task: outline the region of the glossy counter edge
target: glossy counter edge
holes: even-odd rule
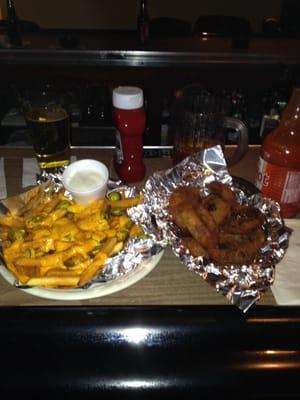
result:
[[[0,395],[16,394],[40,396],[44,398],[64,398],[68,395],[79,395],[89,399],[103,395],[107,398],[153,398],[159,396],[166,398],[207,398],[218,395],[244,399],[271,398],[282,399],[299,398],[300,390],[298,382],[300,370],[299,338],[300,334],[300,307],[254,307],[245,314],[233,306],[189,306],[127,307],[0,307],[1,324],[0,337],[1,341],[2,381],[0,387]]]

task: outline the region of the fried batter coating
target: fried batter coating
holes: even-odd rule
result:
[[[207,185],[209,192],[216,195],[220,197],[225,201],[231,204],[237,204],[237,199],[235,194],[230,188],[230,187],[220,182],[216,181],[212,181]]]
[[[181,214],[181,210],[183,206],[187,203],[187,199],[190,195],[191,201],[193,204],[196,200],[196,195],[198,198],[198,191],[194,190],[189,190],[192,188],[184,187],[177,187],[173,192],[170,197],[169,202],[169,211],[174,221],[179,228],[181,228],[184,234],[188,234],[188,231],[186,227],[186,222],[183,215]]]
[[[209,254],[213,261],[214,261],[220,265],[237,264],[246,264],[254,260],[260,249],[264,244],[265,240],[265,234],[262,228],[260,228],[247,235],[223,234],[223,236],[221,232],[220,237],[219,244],[217,247],[209,249]]]
[[[204,224],[205,226],[214,237],[207,245],[208,246],[214,245],[216,242],[216,237],[218,234],[218,226],[213,216],[212,215],[202,204],[198,203],[194,207],[197,214],[200,218]]]
[[[181,186],[176,188],[175,188],[170,197],[169,202],[169,210],[172,216],[176,215],[182,204],[187,202],[191,204],[196,204],[199,200],[199,195],[200,197],[199,191],[198,189],[191,187]]]
[[[215,221],[217,225],[222,225],[226,219],[230,216],[231,210],[231,203],[228,202],[219,197],[214,194],[209,194],[203,201],[203,205],[210,213]]]
[[[208,253],[204,248],[204,247],[199,244],[199,242],[192,237],[185,237],[181,239],[181,242],[182,246],[188,249],[192,256],[197,257],[201,256],[204,257],[208,257]]]
[[[259,209],[246,205],[240,205],[234,192],[226,185],[220,182],[214,181],[208,184],[209,195],[203,198],[198,189],[189,187],[178,187],[171,195],[169,201],[169,210],[172,218],[181,230],[184,236],[180,243],[189,250],[194,257],[203,256],[220,265],[230,265],[235,264],[240,265],[249,263],[255,259],[263,245],[266,239],[264,231],[262,227],[264,222],[264,215]]]
[[[201,198],[197,189],[186,187],[180,187],[175,189],[169,199],[169,211],[175,223],[182,229],[189,232],[191,236],[199,242],[205,248],[216,245],[217,241],[216,233],[217,231],[217,227],[212,217],[206,209],[200,204]]]
[[[192,237],[197,240],[200,244],[206,248],[216,245],[217,241],[217,236],[216,238],[215,232],[211,232],[208,228],[203,219],[199,217],[197,213],[191,204],[182,205],[179,215],[180,217],[180,222],[184,222],[186,228],[189,232]],[[176,218],[175,221],[176,223]]]
[[[251,206],[241,205],[236,205],[232,210],[230,219],[227,223],[225,228],[227,232],[238,233],[245,233],[250,232],[256,229],[262,225],[264,217],[260,210],[256,208]]]

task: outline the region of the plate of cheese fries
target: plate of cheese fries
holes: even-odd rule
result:
[[[12,285],[33,295],[49,299],[72,300],[88,299],[107,295],[126,288],[146,276],[158,263],[163,253],[162,248],[154,245],[152,240],[145,234],[141,225],[132,221],[127,213],[128,209],[143,202],[143,195],[132,188],[121,187],[107,192],[104,198],[94,200],[85,205],[76,203],[62,186],[47,182],[15,197],[6,199],[4,203],[8,211],[0,216],[1,259],[0,272],[3,278]]]

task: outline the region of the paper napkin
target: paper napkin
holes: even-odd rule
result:
[[[0,159],[0,199],[3,199],[7,197],[7,192],[6,179],[4,165],[4,160],[2,156]]]
[[[271,288],[276,301],[280,305],[300,305],[300,219],[285,219],[286,226],[294,230],[290,236],[289,246],[285,255],[281,262],[275,266],[275,280]]]

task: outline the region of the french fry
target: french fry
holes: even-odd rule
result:
[[[117,200],[109,201],[109,203],[112,207],[117,208],[129,208],[137,205],[140,204],[141,200],[141,198],[139,197],[134,197],[132,198],[128,198]]]
[[[0,224],[9,227],[19,227],[23,225],[24,223],[22,218],[20,217],[8,214],[9,215],[1,215],[0,218]]]
[[[26,284],[30,286],[38,286],[50,288],[75,288],[78,286],[79,276],[65,276],[61,274],[57,275],[49,276],[34,277],[27,280]]]
[[[105,253],[102,252],[97,254],[97,259],[95,256],[95,259],[82,274],[78,282],[78,286],[83,286],[95,277],[98,272],[102,269],[105,262],[108,257]]]
[[[107,238],[111,238],[115,237],[117,232],[116,229],[107,229],[109,230],[105,230],[104,232],[107,237]]]
[[[44,238],[49,237],[50,237],[51,233],[51,231],[50,229],[42,228],[44,229],[39,229],[32,232],[32,239],[33,241],[37,241]]]
[[[88,258],[87,252],[85,250],[82,245],[76,244],[73,245],[73,246],[69,248],[65,251],[60,253],[63,261],[67,260],[72,257],[79,255],[81,255],[84,259]]]
[[[58,239],[62,239],[67,238],[70,240],[74,240],[75,237],[79,231],[79,228],[74,222],[70,221],[67,223],[60,224],[55,224],[52,229],[52,236],[56,237]]]
[[[42,210],[44,212],[50,214],[53,209],[54,211],[54,209],[61,200],[62,199],[62,195],[60,195],[53,197],[49,202],[45,203],[45,204]]]
[[[27,282],[28,279],[32,277],[37,277],[41,276],[42,271],[41,268],[34,266],[25,266],[27,267],[21,266],[14,266],[15,269],[14,269],[18,277],[22,277],[21,280],[23,282]]]
[[[23,242],[20,246],[20,251],[22,252],[26,252],[26,250],[31,248],[34,249],[39,249],[41,252],[46,253],[55,249],[53,240],[51,237],[47,237],[42,240],[36,240]]]
[[[96,212],[103,213],[107,207],[107,202],[103,200],[97,200],[85,206],[79,205],[80,204],[75,204],[69,208],[70,211],[75,213],[78,219],[83,219],[90,216],[90,215],[95,213]]]
[[[53,268],[53,265],[57,266],[60,270],[67,270],[67,267],[65,266],[61,263],[51,264],[52,263],[46,264],[44,263],[42,264],[40,259],[38,260],[28,258],[28,259],[24,258],[22,259],[18,259],[14,262],[14,266],[17,271],[29,277],[33,277],[42,276],[46,275],[49,270]]]
[[[100,217],[99,213],[94,213],[87,217],[78,221],[78,227],[83,230],[86,231],[103,231],[109,229],[109,225],[107,220],[103,218]]]
[[[23,284],[26,284],[30,276],[29,277],[27,270],[26,272],[22,270],[22,268],[20,269],[14,266],[13,264],[9,263],[7,265],[9,269],[13,274],[14,276],[17,280],[18,281]]]
[[[106,240],[106,241],[101,248],[101,252],[107,254],[109,257],[114,248],[117,243],[117,238],[115,237],[113,237]]]
[[[27,257],[19,257],[14,260],[14,264],[17,266],[27,267],[31,268],[32,267],[38,267],[42,269],[48,269],[52,267],[54,265],[62,265],[62,258],[64,254],[63,252],[59,253],[48,254],[42,257],[35,258]]]
[[[118,253],[123,249],[124,245],[125,244],[121,241],[119,242],[117,242],[112,250],[111,249],[110,256],[112,256]]]
[[[141,227],[142,226],[140,226],[136,224],[134,224],[131,228],[129,232],[129,236],[132,237],[137,237],[141,235],[142,233],[143,235],[143,231]]]
[[[68,277],[66,276],[73,277],[75,276],[78,277],[82,274],[83,270],[81,269],[70,269],[54,268],[50,268],[45,274],[45,276],[57,276],[55,277],[59,276]]]
[[[54,242],[54,246],[56,251],[61,252],[66,250],[73,246],[73,243],[68,241],[59,240],[55,240]]]

